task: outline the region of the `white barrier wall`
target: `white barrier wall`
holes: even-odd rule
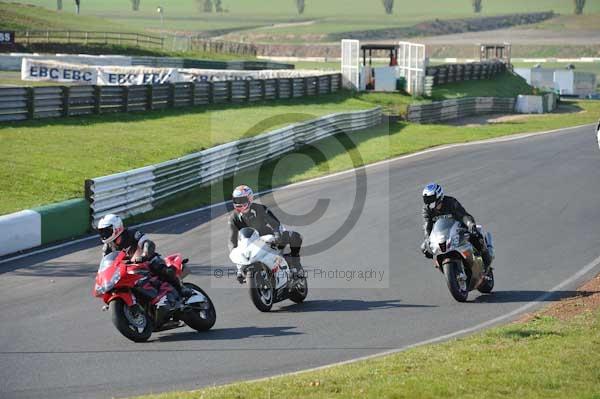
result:
[[[2,216],[0,216],[0,256],[41,245],[41,215],[37,212],[29,210],[19,212]]]
[[[322,75],[323,71],[313,70],[291,70],[287,69],[271,70],[229,70],[207,69],[159,68],[136,66],[123,67],[115,66],[94,66],[68,63],[38,59],[23,58],[21,70],[21,80],[33,81],[68,82],[83,84],[110,86],[118,86],[175,83],[180,82],[193,82],[265,79],[291,78]]]

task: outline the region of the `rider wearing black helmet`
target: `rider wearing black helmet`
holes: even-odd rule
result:
[[[436,219],[441,215],[451,215],[456,220],[462,223],[468,230],[470,234],[470,242],[481,254],[486,271],[492,262],[492,258],[482,236],[476,226],[476,223],[474,219],[455,198],[449,196],[445,196],[442,188],[439,184],[433,183],[429,183],[422,192],[424,204],[422,212],[424,222],[423,227],[425,240],[420,248],[428,259],[432,256],[429,248],[428,239]]]

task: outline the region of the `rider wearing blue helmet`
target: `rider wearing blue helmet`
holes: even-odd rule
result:
[[[469,231],[471,244],[481,253],[486,271],[492,262],[492,258],[482,236],[476,226],[476,223],[474,219],[455,198],[445,195],[441,186],[436,183],[429,183],[422,192],[424,204],[422,212],[424,224],[423,225],[425,240],[421,248],[426,257],[432,257],[428,243],[428,239],[436,219],[442,215],[451,215],[456,220],[461,222]]]

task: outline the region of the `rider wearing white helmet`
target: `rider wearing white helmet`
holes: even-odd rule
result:
[[[424,224],[423,225],[425,240],[421,248],[426,257],[433,256],[429,250],[428,239],[436,219],[441,215],[449,214],[456,220],[462,222],[467,228],[470,234],[470,242],[481,254],[486,269],[491,265],[492,258],[484,241],[477,227],[474,219],[455,198],[444,195],[443,189],[438,183],[430,183],[424,189],[422,193],[424,205],[422,211]]]
[[[282,249],[289,244],[290,248],[290,265],[293,267],[300,264],[300,251],[302,243],[302,236],[297,232],[286,230],[280,222],[275,216],[265,205],[259,204],[254,202],[254,194],[251,188],[246,185],[240,185],[233,190],[232,199],[234,210],[231,214],[229,219],[230,235],[229,249],[237,248],[238,238],[238,232],[245,227],[250,227],[256,229],[260,236],[270,234],[274,235],[276,241]]]
[[[132,263],[140,263],[149,261],[149,268],[151,272],[170,284],[176,289],[181,296],[187,297],[193,295],[193,291],[184,286],[176,275],[175,269],[167,266],[159,254],[155,252],[156,245],[149,237],[139,230],[125,228],[122,220],[118,215],[112,214],[108,214],[101,218],[98,224],[97,229],[103,244],[103,248],[102,252],[104,256],[114,251],[119,251],[124,250],[127,254]]]

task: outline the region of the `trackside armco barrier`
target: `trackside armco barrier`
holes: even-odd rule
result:
[[[86,198],[89,202],[93,227],[102,216],[111,213],[117,213],[123,216],[130,216],[152,210],[157,203],[176,193],[198,186],[202,186],[232,175],[239,170],[251,167],[312,142],[343,132],[352,132],[381,124],[382,110],[378,107],[370,110],[328,115],[311,121],[294,124],[268,133],[217,146],[209,149],[166,162],[125,172],[87,180],[85,184]]]
[[[435,102],[429,104],[413,105],[409,105],[407,113],[407,118],[409,122],[426,123],[437,122],[445,120],[455,119],[468,116],[493,113],[510,113],[514,112],[515,104],[515,98],[477,97],[470,97],[467,98],[447,100]]]
[[[434,102],[428,104],[410,105],[407,111],[407,120],[411,122],[422,123],[433,123],[442,121],[477,115],[500,113],[545,113],[555,111],[557,104],[557,95],[554,93],[547,93],[540,96],[526,96],[520,95],[516,98],[478,97],[472,97]]]

